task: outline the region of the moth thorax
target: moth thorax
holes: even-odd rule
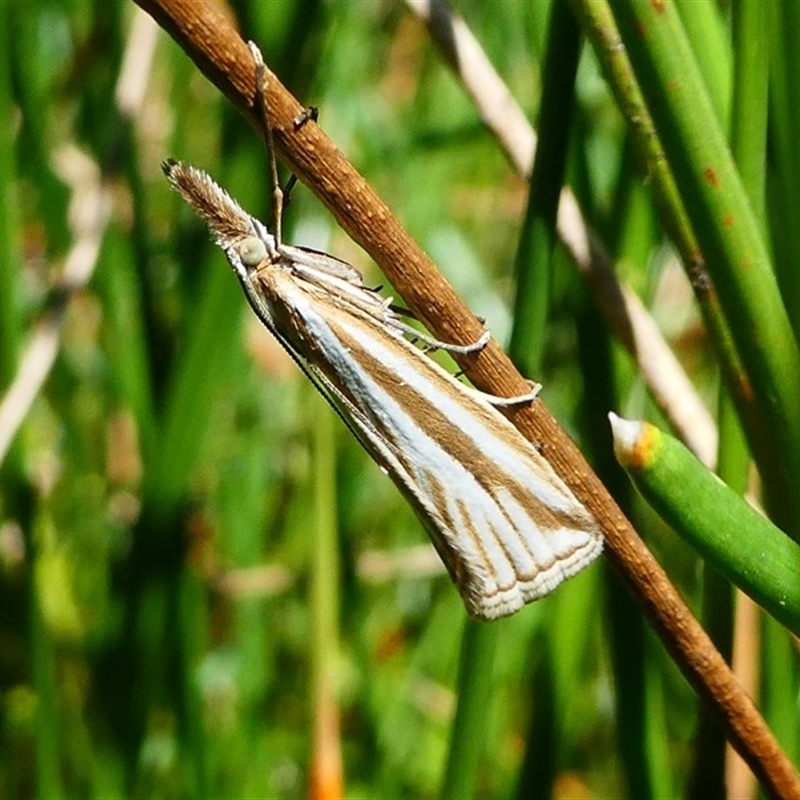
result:
[[[248,267],[257,267],[267,256],[267,249],[265,243],[259,238],[255,236],[249,236],[242,240],[237,246],[238,252],[243,264]]]

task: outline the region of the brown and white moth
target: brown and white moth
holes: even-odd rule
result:
[[[418,515],[462,596],[470,615],[488,620],[512,614],[526,603],[545,595],[590,563],[602,550],[602,535],[594,518],[540,454],[493,405],[532,401],[539,388],[524,398],[503,399],[485,395],[459,382],[405,337],[410,335],[432,347],[463,353],[481,349],[489,338],[488,331],[473,345],[459,346],[439,342],[406,325],[386,300],[364,285],[358,270],[328,254],[282,243],[280,233],[280,196],[269,127],[264,110],[276,215],[275,232],[246,212],[203,171],[171,159],[162,165],[168,181],[206,222],[233,269],[255,314],[283,345],[377,463],[389,475]],[[259,75],[256,93],[263,103],[263,61],[257,48],[251,44]]]

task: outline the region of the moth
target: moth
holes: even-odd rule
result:
[[[169,182],[206,222],[217,245],[223,250],[255,314],[279,341],[415,510],[473,617],[488,620],[513,614],[525,604],[552,592],[561,582],[587,566],[602,550],[603,539],[597,522],[542,456],[493,405],[532,401],[539,389],[522,398],[496,398],[466,386],[437,364],[410,339],[455,353],[470,353],[486,346],[488,331],[475,343],[464,345],[444,344],[406,324],[392,306],[392,301],[366,286],[356,268],[328,254],[283,243],[280,232],[281,194],[264,98],[265,69],[259,50],[251,44],[257,68],[256,102],[262,104],[275,206],[275,231],[248,213],[203,171],[170,158],[161,165]]]

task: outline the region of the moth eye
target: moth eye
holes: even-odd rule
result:
[[[267,256],[267,250],[263,241],[255,236],[244,238],[238,245],[238,251],[241,259],[245,266],[251,267],[255,267],[263,261]]]

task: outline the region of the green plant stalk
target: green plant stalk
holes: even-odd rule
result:
[[[561,4],[555,4],[552,9],[538,128],[539,138],[533,165],[528,203],[515,261],[516,289],[514,320],[509,350],[515,363],[525,376],[541,375],[541,364],[546,338],[552,259],[557,240],[556,219],[565,169],[573,104],[563,99],[572,95],[577,70],[580,48],[579,30],[569,9]]]
[[[767,161],[767,128],[769,64],[768,41],[768,8],[765,4],[736,0],[732,6],[734,77],[730,135],[732,152],[751,203],[759,219],[763,219],[765,179],[765,165]],[[728,395],[721,391],[718,410],[719,444],[717,473],[727,485],[739,494],[745,494],[749,462],[749,453],[744,435]],[[730,620],[719,625],[731,628],[722,641],[712,633],[715,643],[728,660],[731,656],[733,613],[731,591],[727,588],[718,587],[727,599],[719,598],[710,602],[728,603]],[[704,602],[714,594],[708,586],[703,591]],[[707,630],[719,621],[705,619]]]
[[[722,310],[717,292],[708,280],[701,252],[657,133],[634,74],[625,48],[621,45],[619,32],[607,2],[603,0],[572,0],[573,9],[581,18],[584,30],[592,45],[630,130],[635,151],[652,192],[663,227],[679,251],[705,322],[716,348],[727,383],[743,416],[754,416],[752,393],[746,390],[748,381],[730,329]]]
[[[497,638],[502,625],[486,623],[468,619],[463,633],[458,678],[458,702],[451,730],[451,738],[441,796],[445,800],[464,800],[475,796],[476,779],[481,754],[485,744],[487,706],[492,694],[494,657],[497,645]]]
[[[795,412],[800,391],[800,353],[780,295],[759,224],[737,172],[674,7],[670,3],[656,5],[638,0],[621,0],[614,8],[619,28],[698,239],[708,271],[715,283],[749,381],[747,388],[756,400],[758,414],[745,418],[746,430],[772,502],[773,512],[790,534],[800,535],[800,494],[794,490],[800,480],[800,416]]]
[[[728,31],[719,7],[713,3],[698,3],[693,0],[674,0],[676,8],[679,14],[713,105],[721,124],[726,127],[731,105],[731,49]]]
[[[772,618],[764,615],[761,627],[761,637],[762,683],[760,691],[760,700],[771,729],[779,743],[787,753],[797,753],[800,746],[800,733],[795,702],[787,702],[787,698],[796,698],[798,683],[800,678],[796,654],[796,640]]]
[[[669,525],[707,560],[760,605],[795,633],[800,632],[800,547],[772,524],[698,461],[682,443],[647,423],[625,421],[611,413],[615,455],[640,493]]]
[[[766,160],[767,108],[769,59],[767,49],[767,4],[737,0],[732,7],[734,75],[730,128],[731,148],[745,187],[759,219],[763,219],[764,191],[764,166]],[[693,763],[685,794],[690,797],[725,796],[725,738],[712,712],[704,703],[699,706]],[[716,473],[739,495],[745,492],[749,462],[747,444],[729,395],[720,387],[718,410],[719,443]],[[726,578],[712,567],[703,572],[703,604],[701,620],[721,654],[730,663],[732,659],[734,632],[734,590]],[[703,50],[696,44],[693,50],[697,53]]]
[[[772,164],[771,175],[771,193],[774,199],[771,210],[776,270],[796,336],[800,339],[800,271],[796,268],[800,257],[800,227],[796,223],[796,211],[800,204],[800,156],[797,145],[797,133],[800,128],[800,82],[796,79],[800,71],[800,20],[794,0],[777,0],[766,5],[771,24],[763,35],[770,48],[768,62],[770,70],[770,135]]]
[[[528,723],[525,757],[519,774],[516,795],[517,800],[524,800],[531,797],[548,797],[552,796],[558,768],[558,745],[563,736],[563,729],[558,720],[558,700],[555,689],[557,682],[553,673],[554,661],[552,652],[553,638],[546,627],[535,641],[542,654],[535,660],[529,681],[531,696],[535,699]]]
[[[761,3],[752,3],[747,0],[735,0],[732,5],[734,71],[732,119],[730,135],[732,152],[740,175],[757,218],[764,221],[764,195],[766,179],[767,149],[767,122],[768,112],[770,53],[769,22],[769,6]]]
[[[607,610],[614,623],[610,628],[608,645],[616,688],[615,711],[622,723],[615,726],[614,734],[622,772],[629,797],[658,797],[654,754],[645,744],[653,738],[648,729],[653,725],[663,725],[663,719],[654,720],[648,715],[647,688],[648,659],[645,646],[646,624],[642,614],[627,589],[614,575],[608,574]]]

